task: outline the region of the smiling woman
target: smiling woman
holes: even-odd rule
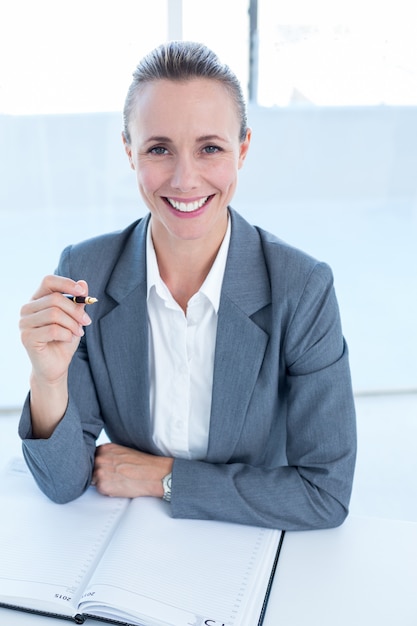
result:
[[[31,301],[22,308],[21,335],[32,364],[31,390],[21,416],[20,429],[25,457],[39,485],[49,497],[61,503],[77,497],[93,482],[100,493],[112,496],[165,498],[174,517],[214,519],[292,530],[323,528],[341,524],[347,515],[356,453],[355,415],[348,360],[330,268],[244,220],[230,205],[251,142],[239,82],[208,47],[190,42],[170,42],[151,52],[153,75],[140,82],[141,68],[150,66],[148,56],[140,65],[128,94],[123,139],[125,149],[149,214],[122,231],[94,238],[63,250],[56,275],[45,277]],[[99,299],[87,316],[82,305],[61,297],[63,293],[84,297],[90,292]],[[103,428],[112,443],[95,447]]]
[[[140,86],[135,98],[135,104],[129,113],[128,129],[129,143],[124,134],[125,147],[132,167],[136,173],[139,190],[152,216],[152,236],[162,277],[176,300],[184,301],[184,306],[205,280],[210,265],[225,235],[228,218],[228,207],[236,187],[238,169],[242,166],[249,146],[250,134],[248,129],[243,143],[239,139],[239,121],[237,109],[228,91],[219,80],[193,77],[186,80],[157,79]],[[175,298],[176,288],[183,295]],[[185,265],[183,258],[189,259]],[[178,265],[181,269],[178,277]]]

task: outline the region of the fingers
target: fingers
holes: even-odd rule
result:
[[[91,318],[83,311],[83,305],[76,305],[65,298],[60,294],[54,294],[43,298],[22,308],[19,326],[23,345],[28,349],[29,347],[52,342],[72,342],[74,337],[79,338],[84,335],[84,326],[91,324]]]
[[[84,334],[83,327],[91,323],[91,319],[85,311],[83,305],[78,305],[62,295],[66,292],[75,295],[87,295],[88,287],[85,281],[74,282],[70,279],[57,276],[48,276],[44,280],[31,301],[23,306],[21,310],[20,328],[24,345],[29,345],[31,338],[37,342],[59,341],[70,342],[74,336],[79,338]]]
[[[62,294],[80,295],[84,296],[88,294],[88,284],[84,281],[77,281],[64,277],[52,275],[45,277],[32,299],[22,307],[19,325],[21,334],[21,340],[27,352],[32,363],[32,374],[37,377],[38,381],[46,381],[57,380],[64,375],[84,333],[84,327],[90,324],[91,320],[84,308],[84,304],[76,304]]]
[[[92,479],[92,484],[96,487],[97,491],[103,495],[115,497],[118,496],[132,497],[132,485],[129,485],[129,481],[123,471],[125,456],[128,449],[116,444],[109,443],[97,447],[96,450],[94,467]],[[139,495],[135,490],[134,495]]]
[[[48,275],[43,280],[38,289],[33,296],[31,300],[36,300],[43,297],[43,296],[57,292],[62,294],[66,293],[77,296],[84,296],[88,295],[88,286],[85,280],[75,281],[69,278],[56,275]]]
[[[117,465],[120,461],[124,453],[129,450],[129,449],[114,443],[108,443],[97,446],[95,453],[95,468],[105,465]]]
[[[38,326],[47,323],[58,323],[62,322],[65,316],[69,316],[81,325],[87,325],[92,321],[84,309],[84,305],[77,305],[60,293],[56,292],[31,301],[22,307],[21,312],[21,317],[33,316],[34,325]]]

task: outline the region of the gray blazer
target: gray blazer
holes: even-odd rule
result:
[[[355,414],[346,346],[342,334],[331,269],[262,230],[250,225],[231,209],[232,233],[219,307],[208,453],[204,461],[174,460],[171,509],[174,517],[216,519],[293,530],[333,527],[341,523],[347,515],[353,477],[356,448]],[[87,329],[70,367],[70,399],[65,415],[49,440],[32,440],[28,399],[21,416],[20,430],[25,458],[41,489],[52,499],[60,503],[78,497],[90,484],[96,439],[104,426],[111,441],[158,455],[151,438],[149,404],[147,303],[145,242],[148,217],[117,233],[103,235],[64,250],[56,273],[88,281],[90,292],[100,301],[88,310],[93,322]]]

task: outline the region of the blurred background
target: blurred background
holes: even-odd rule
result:
[[[146,213],[121,144],[122,110],[131,75],[140,58],[158,44],[169,39],[196,39],[210,46],[237,73],[246,94],[253,141],[232,205],[247,219],[332,265],[345,335],[350,349],[352,374],[358,412],[359,458],[352,508],[353,512],[417,520],[417,54],[413,0],[135,0],[3,0],[0,10],[0,254],[3,301],[1,309],[0,394],[0,419],[16,419],[28,388],[29,362],[19,340],[18,323],[20,306],[31,297],[44,274],[54,272],[62,247],[99,233],[121,228]]]

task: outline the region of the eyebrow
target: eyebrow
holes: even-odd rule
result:
[[[153,143],[151,142],[160,143],[170,143],[173,141],[169,137],[165,136],[154,135],[146,139],[144,143]],[[205,135],[196,138],[196,142],[215,141],[226,141],[226,139],[218,135],[215,134]]]
[[[203,141],[201,142],[208,141],[225,141],[225,139],[220,136],[215,134],[210,134],[212,135],[205,135],[198,138],[198,141]]]
[[[158,136],[154,135],[156,136],[152,136],[146,139],[144,143],[154,143],[152,142],[161,143],[167,143],[171,142],[170,138],[165,136]]]

